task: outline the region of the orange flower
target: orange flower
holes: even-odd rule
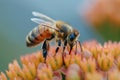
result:
[[[80,68],[77,64],[73,64],[69,66],[66,77],[66,80],[81,80],[80,72]]]
[[[107,55],[103,53],[102,55],[98,57],[98,64],[101,70],[106,71],[108,71],[113,65],[114,59],[112,55],[110,54]]]
[[[102,80],[102,75],[99,73],[95,72],[93,73],[87,73],[86,76],[86,80]]]
[[[2,72],[0,74],[0,80],[7,80],[7,79],[6,75]]]
[[[21,67],[15,59],[12,64],[11,62],[8,66],[8,70],[6,72],[6,76],[2,71],[0,74],[0,80],[7,80],[7,78],[11,80],[63,80],[99,80],[104,79],[115,80],[119,80],[120,78],[119,76],[120,72],[120,58],[119,54],[120,48],[119,49],[120,43],[120,42],[105,42],[103,46],[99,43],[96,41],[86,41],[88,42],[84,42],[82,46],[83,50],[81,53],[80,46],[77,46],[77,52],[76,49],[76,44],[70,54],[68,49],[67,48],[63,54],[63,50],[61,46],[59,50],[56,54],[55,52],[56,46],[52,47],[51,45],[49,52],[48,50],[48,54],[45,61],[45,59],[44,59],[41,51],[27,55],[21,57]]]
[[[91,52],[91,54],[96,60],[98,58],[98,54],[99,56],[102,52],[102,45],[97,42],[98,41],[92,40],[94,41],[88,41],[83,43],[83,45],[84,49],[85,49]]]
[[[107,40],[118,41],[120,40],[119,34],[120,36],[120,14],[119,16],[120,12],[120,1],[118,0],[89,0],[84,2],[91,4],[89,5],[84,5],[85,7],[84,11],[81,12],[85,14],[81,15],[85,17],[82,17],[87,21],[85,22],[89,24],[87,25],[93,26],[96,30],[104,39],[104,40],[109,41]]]
[[[35,78],[36,74],[36,69],[34,64],[29,63],[27,66],[23,64],[23,68],[21,69],[16,60],[12,63],[14,64],[9,64],[9,70],[7,71],[6,72],[8,76],[10,79],[11,80],[18,79],[20,80],[25,79],[30,79],[30,80]]]
[[[28,55],[21,57],[21,61],[23,65],[24,63],[26,66],[30,63],[34,63],[37,68],[40,62],[44,62],[44,59],[41,51],[39,52],[40,51],[37,52],[30,55]]]
[[[80,62],[80,66],[83,71],[87,73],[87,72],[91,72],[92,73],[96,71],[96,66],[95,59],[89,58],[87,61],[85,58]]]
[[[120,8],[120,1],[118,0],[96,0],[92,2],[95,2],[90,6],[88,8],[85,13],[85,16],[88,21],[95,25],[98,25],[106,21],[107,20],[111,21],[110,22],[115,24],[118,25],[120,24],[120,14],[119,16],[120,12],[119,10],[120,10],[119,6]]]
[[[120,70],[120,55],[117,59],[116,63],[119,70]]]
[[[111,43],[113,42],[110,41],[106,43],[104,43],[103,47],[105,48],[103,48],[105,53],[111,53],[115,59],[120,56],[120,41],[119,43],[115,42]]]
[[[62,48],[60,48],[58,52],[59,53],[55,53],[54,50],[55,52],[55,49],[53,49],[54,51],[53,50],[54,53],[53,53],[54,55],[55,56],[49,55],[47,56],[46,63],[47,64],[51,65],[52,69],[55,70],[60,69],[61,68],[63,64],[62,55]]]
[[[45,64],[46,63],[40,63],[37,70],[37,79],[44,80],[52,80],[53,74],[52,70],[50,66]]]
[[[120,71],[116,70],[113,71],[107,74],[110,75],[108,76],[109,80],[120,80]]]

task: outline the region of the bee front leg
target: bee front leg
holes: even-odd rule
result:
[[[75,55],[77,52],[78,47],[77,42],[79,42],[80,47],[81,49],[81,53],[83,51],[82,48],[80,41],[76,41],[74,42],[76,43],[70,44],[70,50],[69,54],[70,54],[74,45],[76,45]]]
[[[42,47],[43,52],[43,56],[46,60],[47,52],[49,49],[49,45],[48,40],[45,40]]]
[[[59,48],[61,45],[61,40],[56,41],[58,42],[58,45],[56,49],[56,54],[58,52]]]
[[[82,53],[83,51],[82,46],[80,42],[80,41],[77,42],[79,43],[81,50]]]
[[[71,52],[73,48],[74,44],[69,44],[70,48],[69,54],[71,54]]]
[[[75,55],[77,52],[77,41],[75,41],[76,47]]]

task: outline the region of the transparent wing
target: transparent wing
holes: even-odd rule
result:
[[[41,13],[33,11],[32,13],[34,16],[39,17],[39,18],[52,23],[56,23],[54,22],[56,21],[51,18]]]
[[[50,26],[54,28],[56,28],[55,24],[56,22],[56,21],[49,17],[41,13],[37,12],[33,11],[35,12],[32,12],[33,16],[38,17],[36,18],[31,18],[31,22],[32,21],[38,24],[45,24]]]
[[[32,21],[38,24],[44,24],[42,23],[52,25],[52,23],[50,22],[48,22],[44,20],[37,18],[31,18],[31,22]]]

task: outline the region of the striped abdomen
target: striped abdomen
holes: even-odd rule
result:
[[[49,38],[52,37],[53,32],[50,28],[43,26],[39,25],[41,26],[36,27],[27,35],[26,39],[26,43],[27,47],[30,47],[35,46],[44,41],[44,40]]]

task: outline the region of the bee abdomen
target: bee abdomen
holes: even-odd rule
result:
[[[29,47],[36,46],[40,43],[44,41],[44,39],[48,38],[52,36],[49,29],[46,29],[42,26],[38,26],[40,27],[36,27],[27,35],[26,40],[26,46]]]
[[[38,27],[36,27],[30,32],[29,33],[26,38],[26,46],[29,47],[36,46],[38,44],[42,41],[42,38],[39,38],[39,34],[40,34]]]

